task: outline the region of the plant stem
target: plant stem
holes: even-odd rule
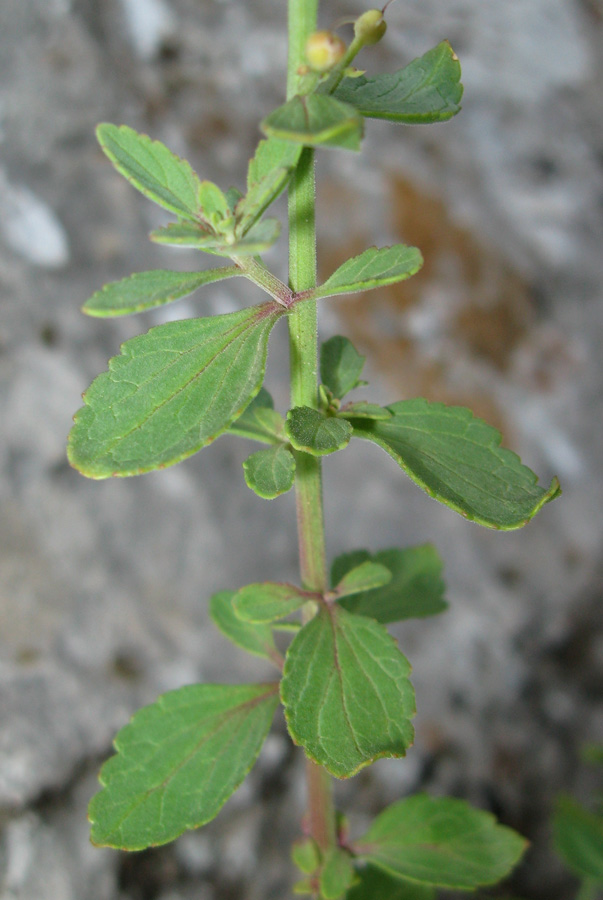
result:
[[[306,589],[323,592],[327,589],[321,466],[320,459],[305,453],[296,453],[296,497],[301,581]],[[305,147],[289,187],[289,287],[295,292],[311,289],[316,285],[315,181],[313,151]],[[291,390],[291,405],[317,407],[318,396],[317,349],[317,321],[316,300],[295,305],[288,318],[289,323]],[[308,823],[311,834],[323,852],[336,845],[336,831],[331,778],[323,768],[307,760],[308,801]],[[299,83],[298,69],[304,62],[304,51],[307,38],[317,27],[318,0],[288,0],[289,24],[289,41],[287,97],[295,96]]]

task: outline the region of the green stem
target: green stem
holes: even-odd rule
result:
[[[296,453],[296,496],[301,579],[304,587],[310,590],[324,592],[327,588],[321,467],[320,459],[304,453]],[[304,148],[289,187],[289,283],[294,293],[316,287],[315,188],[314,157],[312,149]],[[317,407],[318,398],[317,345],[317,313],[315,300],[294,305],[289,317],[291,400],[292,407],[303,406]],[[336,844],[336,831],[331,778],[323,768],[307,760],[308,801],[308,822],[311,834],[324,852]],[[304,49],[308,37],[317,27],[318,0],[288,0],[289,22],[289,46],[287,92],[288,98],[294,96],[300,85],[299,67],[304,64]]]

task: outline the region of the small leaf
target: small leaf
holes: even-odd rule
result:
[[[286,435],[295,449],[320,456],[332,453],[347,446],[352,435],[352,427],[347,421],[333,417],[327,417],[321,412],[308,407],[297,407],[288,411],[285,427]]]
[[[310,875],[314,874],[318,869],[321,863],[321,855],[320,850],[315,840],[310,837],[294,842],[291,852],[292,860],[297,867],[303,874]]]
[[[379,588],[389,583],[392,578],[392,573],[388,568],[378,563],[366,561],[348,571],[339,582],[334,589],[338,599]]]
[[[238,233],[244,235],[284,190],[297,163],[302,150],[301,146],[285,141],[271,139],[260,141],[255,154],[249,164],[247,180],[248,193],[237,206]]]
[[[391,418],[392,414],[388,409],[372,403],[364,401],[352,403],[348,403],[337,412],[338,417],[349,419],[363,418],[375,420],[385,420]]]
[[[295,895],[314,895],[315,893],[314,881],[310,878],[306,878],[298,881],[294,884],[292,890]]]
[[[257,395],[244,412],[228,429],[228,433],[241,437],[259,441],[269,444],[281,444],[284,438],[284,421],[281,415],[275,411],[272,397],[266,389],[262,387]]]
[[[198,198],[201,182],[188,163],[175,155],[163,144],[135,131],[127,126],[120,126],[104,123],[97,126],[96,133],[102,149],[118,171],[136,188],[151,200],[181,217],[194,222],[199,218],[199,203]]]
[[[372,866],[368,866],[359,872],[359,882],[349,891],[346,900],[436,900],[435,890],[431,887],[416,884],[393,877]]]
[[[335,846],[327,854],[320,875],[319,883],[321,896],[325,900],[337,900],[344,895],[354,880],[355,872],[350,854],[341,848]]]
[[[393,416],[388,421],[367,423],[357,419],[354,424],[354,436],[370,440],[382,447],[415,482],[431,496],[467,518],[487,527],[509,531],[524,526],[545,504],[560,494],[559,482],[555,478],[547,491],[538,486],[536,474],[523,465],[516,454],[500,447],[501,434],[467,409],[419,399],[413,399],[392,404],[388,407]]]
[[[525,851],[526,841],[509,828],[497,824],[492,814],[470,807],[465,801],[451,798],[432,798],[426,795],[418,794],[391,805],[375,819],[368,831],[355,845],[356,852],[370,863],[397,877],[421,884],[457,890],[473,890],[481,886],[495,884],[510,873]]]
[[[463,89],[460,82],[461,72],[458,60],[449,43],[445,41],[405,67],[391,74],[382,74],[372,78],[361,76],[351,79],[344,79],[335,91],[334,96],[356,108],[363,116],[386,119],[407,124],[424,124],[446,121],[459,112]]]
[[[349,340],[345,337],[337,335],[322,343],[320,353],[320,371],[322,382],[332,393],[336,397],[340,399],[360,384],[360,377],[366,358],[360,354]]]
[[[249,255],[258,255],[269,249],[279,237],[281,226],[279,220],[268,218],[257,223],[242,238],[228,240],[223,236],[203,229],[190,223],[176,223],[155,230],[150,234],[151,240],[157,243],[193,248],[215,255],[231,257]]]
[[[378,249],[374,247],[368,249],[361,254],[348,260],[337,269],[326,281],[311,292],[313,298],[322,298],[340,294],[346,294],[363,291],[396,283],[405,280],[418,272],[423,264],[423,257],[417,248],[400,244]]]
[[[348,613],[338,604],[322,604],[316,616],[300,630],[291,643],[286,656],[281,692],[289,732],[294,742],[302,746],[309,757],[340,779],[349,777],[378,758],[404,756],[413,739],[414,733],[410,720],[415,711],[413,690],[409,680],[410,666],[385,628],[373,620]]]
[[[255,452],[243,462],[244,475],[247,486],[263,499],[273,499],[289,491],[294,485],[296,464],[292,453],[283,444]]]
[[[254,624],[242,621],[235,613],[232,601],[236,591],[223,591],[213,595],[210,600],[210,615],[214,624],[224,636],[236,645],[250,653],[275,662],[279,655],[273,637],[271,628],[265,625]]]
[[[329,96],[317,94],[311,94],[304,96],[296,96],[267,116],[262,122],[260,126],[267,136],[314,147],[322,146],[342,148],[359,151],[363,132],[363,120],[354,107],[340,102]]]
[[[423,617],[440,613],[447,609],[447,604],[444,600],[444,583],[441,576],[443,564],[433,545],[426,544],[416,547],[384,550],[372,555],[365,551],[357,551],[340,556],[334,560],[331,575],[333,585],[337,585],[346,574],[368,560],[386,567],[392,575],[391,581],[380,588],[343,599],[339,602],[350,612],[371,617],[384,624],[416,617]]]
[[[278,702],[276,684],[254,685],[192,685],[165,694],[155,703],[140,710],[114,740],[117,754],[109,759],[101,770],[100,779],[103,789],[93,799],[89,808],[93,843],[131,851],[169,842],[188,829],[199,827],[215,817],[225,802],[241,783],[255,761],[267,734]]]
[[[201,286],[230,277],[242,275],[241,271],[234,266],[211,269],[201,272],[183,272],[159,270],[137,273],[119,281],[110,283],[92,295],[82,308],[83,312],[92,316],[103,317],[116,316],[136,313],[173,302],[191,293]]]
[[[283,311],[275,302],[225,315],[166,323],[122,344],[121,355],[109,360],[109,370],[97,377],[84,395],[85,405],[76,414],[70,435],[68,453],[71,465],[90,478],[133,475],[174,464],[196,452],[224,431],[243,411],[258,391],[263,381],[269,333]]]
[[[291,584],[266,582],[250,584],[240,589],[233,599],[233,604],[236,614],[244,621],[255,623],[267,623],[283,618],[299,609],[315,596]]]
[[[568,866],[580,877],[593,879],[599,884],[603,884],[603,818],[589,811],[570,797],[562,796],[557,801],[553,822],[553,828],[555,847]]]
[[[212,229],[216,227],[218,223],[232,215],[228,199],[219,187],[211,181],[205,180],[199,185],[198,200],[200,210],[200,214]]]

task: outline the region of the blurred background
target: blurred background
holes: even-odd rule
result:
[[[259,137],[257,123],[284,95],[286,3],[276,0],[1,0],[0,19],[0,898],[12,900],[274,900],[289,896],[293,874],[286,854],[304,806],[302,763],[279,718],[254,771],[213,823],[166,848],[130,855],[90,847],[85,809],[114,733],[138,706],[185,682],[263,678],[264,666],[234,649],[208,624],[207,601],[212,592],[257,580],[297,579],[293,496],[263,502],[245,487],[240,463],[253,448],[224,437],[195,457],[162,473],[112,482],[89,482],[68,467],[64,443],[81,394],[125,339],[169,318],[227,312],[262,299],[253,287],[231,280],[157,312],[114,321],[87,319],[78,308],[101,284],[147,268],[196,268],[196,256],[151,245],[145,238],[162,214],[116,174],[95,143],[93,128],[101,120],[126,123],[161,140],[221,186],[244,185],[247,159]],[[369,121],[364,154],[321,152],[317,165],[321,277],[366,246],[404,241],[421,247],[427,264],[407,285],[323,304],[321,333],[345,332],[367,357],[372,399],[385,403],[417,395],[469,406],[497,427],[545,483],[558,474],[565,492],[523,531],[504,534],[479,529],[424,496],[379,449],[362,442],[324,461],[328,555],[366,546],[372,550],[433,541],[444,558],[450,608],[446,615],[397,627],[400,645],[413,664],[418,707],[416,744],[406,760],[380,762],[337,789],[338,801],[356,831],[387,803],[418,789],[467,797],[528,836],[532,847],[505,894],[532,900],[572,900],[578,887],[551,850],[550,815],[560,790],[589,801],[601,778],[579,758],[584,743],[603,740],[603,473],[601,400],[603,181],[603,6],[599,0],[399,0],[389,8],[385,41],[358,60],[369,72],[397,69],[447,37],[462,61],[465,94],[462,113],[446,125],[404,127]],[[267,384],[282,412],[287,406],[287,345],[284,326],[272,334]],[[366,9],[358,0],[323,2],[321,27]],[[283,275],[284,237],[268,260]]]

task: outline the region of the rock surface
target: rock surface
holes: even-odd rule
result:
[[[0,899],[5,900],[224,900],[287,897],[292,877],[286,850],[303,808],[302,767],[279,722],[254,772],[213,824],[167,848],[129,856],[90,847],[84,809],[115,731],[139,705],[182,683],[262,677],[266,670],[229,647],[207,624],[207,599],[213,591],[261,579],[296,579],[296,538],[292,497],[268,504],[246,491],[240,466],[247,449],[225,438],[177,468],[138,479],[93,484],[68,468],[64,442],[83,390],[124,340],[167,317],[231,311],[256,299],[240,283],[212,286],[188,302],[138,318],[103,322],[79,315],[79,306],[99,285],[142,269],[195,265],[191,252],[176,255],[145,240],[160,214],[115,174],[95,145],[93,126],[101,120],[125,122],[164,141],[213,181],[241,184],[261,116],[283,99],[285,4],[272,0],[80,0],[5,0],[0,6],[0,422],[0,827]],[[520,534],[481,532],[427,499],[372,447],[357,446],[324,463],[329,552],[434,541],[445,559],[451,610],[438,620],[410,623],[396,631],[413,665],[418,704],[417,745],[406,761],[384,761],[338,788],[338,801],[359,829],[381,805],[417,788],[465,795],[529,835],[534,846],[512,889],[532,900],[570,900],[576,888],[550,851],[548,823],[553,796],[563,788],[588,800],[597,782],[577,758],[582,742],[603,739],[601,556],[603,537],[601,237],[603,233],[603,111],[600,92],[603,16],[599,0],[516,0],[502,4],[468,0],[410,0],[390,6],[387,38],[361,65],[394,69],[448,37],[463,63],[465,93],[463,114],[443,127],[399,129],[371,122],[363,156],[325,153],[318,166],[321,263],[325,276],[349,253],[402,238],[423,248],[427,269],[404,290],[325,305],[321,328],[351,334],[367,357],[375,391],[383,402],[416,393],[473,406],[503,429],[507,440],[545,480],[558,473],[565,494]],[[272,340],[267,381],[281,409],[286,408],[286,336],[280,325]],[[329,4],[322,25],[364,8],[351,0]]]

